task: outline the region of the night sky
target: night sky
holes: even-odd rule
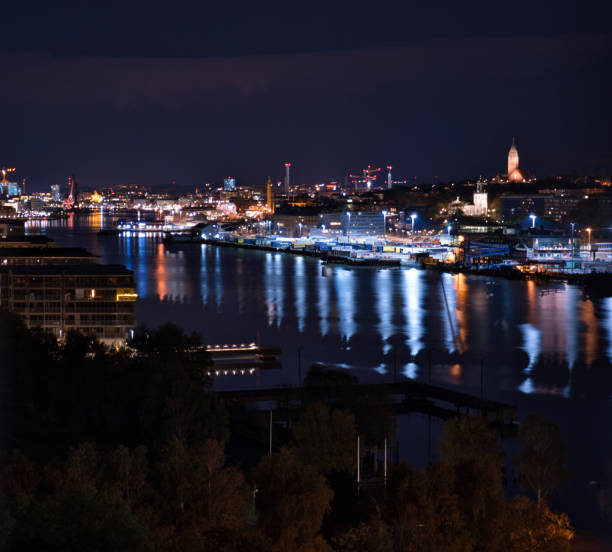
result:
[[[216,3],[216,7],[173,2],[106,2],[97,7],[91,2],[16,3],[3,7],[0,58],[3,81],[0,91],[0,165],[17,166],[19,177],[27,177],[30,190],[46,190],[75,172],[82,186],[95,187],[129,184],[166,185],[173,181],[194,186],[232,174],[244,185],[263,184],[268,175],[280,180],[285,160],[294,163],[296,180],[302,184],[342,177],[370,163],[379,166],[393,164],[396,177],[458,179],[503,173],[512,136],[516,136],[522,168],[541,176],[564,173],[612,173],[612,14],[607,2],[558,1],[532,2],[442,2],[387,4],[335,3],[333,7],[311,3],[258,4]]]

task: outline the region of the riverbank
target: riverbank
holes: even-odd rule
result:
[[[198,238],[187,241],[183,240],[164,239],[164,243],[170,246],[196,243],[201,244],[284,253],[321,258],[325,262],[349,266],[394,267],[405,265],[439,272],[467,274],[514,280],[532,280],[539,283],[566,282],[584,288],[588,293],[605,294],[612,294],[612,273],[563,273],[559,272],[537,273],[524,272],[512,266],[501,265],[494,268],[477,268],[437,261],[425,254],[414,254],[405,261],[386,255],[382,252],[364,248],[353,249],[357,256],[346,254],[339,255],[336,250],[330,249],[329,245],[309,244],[298,243],[298,248],[290,241],[271,242],[273,244],[257,243],[257,238],[242,238],[232,241],[210,238]]]

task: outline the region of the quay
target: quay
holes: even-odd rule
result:
[[[225,247],[285,253],[295,255],[317,257],[328,264],[340,264],[348,266],[368,266],[380,268],[404,266],[432,270],[439,272],[458,273],[494,277],[515,280],[533,280],[537,282],[561,281],[580,286],[591,292],[612,292],[612,272],[588,272],[577,270],[566,270],[531,272],[522,270],[510,265],[499,265],[495,267],[469,266],[458,263],[448,263],[437,261],[426,254],[418,247],[413,255],[403,254],[403,258],[399,258],[391,253],[362,249],[355,243],[356,252],[364,252],[362,256],[339,255],[327,245],[301,245],[293,248],[292,242],[280,241],[268,244],[256,242],[254,238],[231,241],[214,238],[199,238],[195,243]],[[177,245],[186,243],[180,240]],[[175,243],[169,240],[169,244]]]

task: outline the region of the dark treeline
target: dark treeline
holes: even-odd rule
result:
[[[314,367],[305,379],[303,404],[287,424],[275,428],[274,454],[267,455],[267,416],[217,399],[206,374],[211,361],[205,353],[193,353],[201,339],[169,324],[154,330],[141,328],[127,350],[111,351],[81,334],[70,334],[62,344],[44,333],[26,329],[16,317],[2,313],[0,341],[2,445],[0,511],[0,549],[61,551],[106,550],[221,551],[457,551],[568,551],[573,532],[567,516],[550,511],[546,499],[567,476],[564,447],[557,428],[532,416],[520,428],[522,448],[515,462],[527,495],[508,498],[503,487],[504,458],[498,437],[480,417],[462,417],[446,423],[439,461],[420,472],[404,462],[392,467],[385,487],[375,459],[362,458],[369,479],[358,492],[355,483],[357,434],[364,440],[369,455],[379,444],[380,435],[392,435],[393,419],[383,397],[364,403],[350,392],[355,382],[349,375]]]

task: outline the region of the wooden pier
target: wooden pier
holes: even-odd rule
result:
[[[229,401],[248,403],[265,402],[275,402],[279,408],[297,407],[308,395],[329,403],[346,398],[347,394],[353,398],[364,399],[385,396],[397,415],[412,413],[424,413],[443,420],[462,415],[472,413],[484,416],[491,425],[502,428],[515,427],[518,417],[516,406],[482,398],[466,393],[434,385],[409,380],[393,383],[359,384],[350,385],[340,392],[326,392],[325,387],[317,388],[290,386],[261,389],[250,389],[218,391],[218,395]]]

